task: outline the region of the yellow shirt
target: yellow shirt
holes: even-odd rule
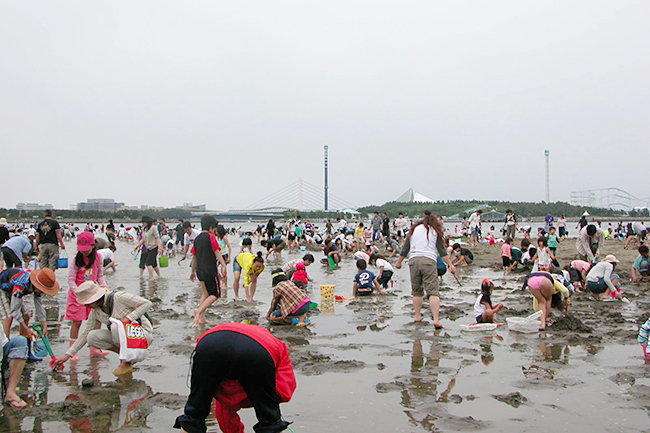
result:
[[[357,227],[355,231],[355,234],[356,238],[360,238],[363,239],[364,237],[364,228],[362,227]]]
[[[248,252],[241,252],[237,257],[237,261],[241,268],[244,275],[244,287],[248,287],[250,284],[250,276],[254,274],[260,274],[264,269],[264,264],[258,272],[255,272],[253,266],[256,255]]]

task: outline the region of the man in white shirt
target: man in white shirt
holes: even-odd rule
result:
[[[478,245],[479,243],[478,239],[480,228],[482,210],[478,210],[472,213],[469,218],[468,222],[470,230],[470,242],[469,240],[470,245]]]

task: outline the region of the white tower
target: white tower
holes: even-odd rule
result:
[[[545,155],[546,177],[546,189],[545,200],[547,204],[550,203],[550,185],[549,164],[549,158],[550,152],[549,150],[545,150],[544,155]]]

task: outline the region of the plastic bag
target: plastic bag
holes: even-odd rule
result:
[[[116,326],[118,330],[120,347],[119,358],[121,361],[132,362],[138,362],[142,361],[146,358],[148,351],[148,343],[145,332],[139,323],[132,323],[126,324],[112,317],[110,319],[112,326]]]

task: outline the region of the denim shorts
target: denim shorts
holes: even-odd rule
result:
[[[233,262],[233,272],[241,272],[242,269],[237,260],[238,256],[238,255],[234,257]]]
[[[4,362],[9,362],[15,359],[27,359],[29,352],[28,340],[22,336],[16,336],[10,340],[5,344],[3,348],[4,358]]]

